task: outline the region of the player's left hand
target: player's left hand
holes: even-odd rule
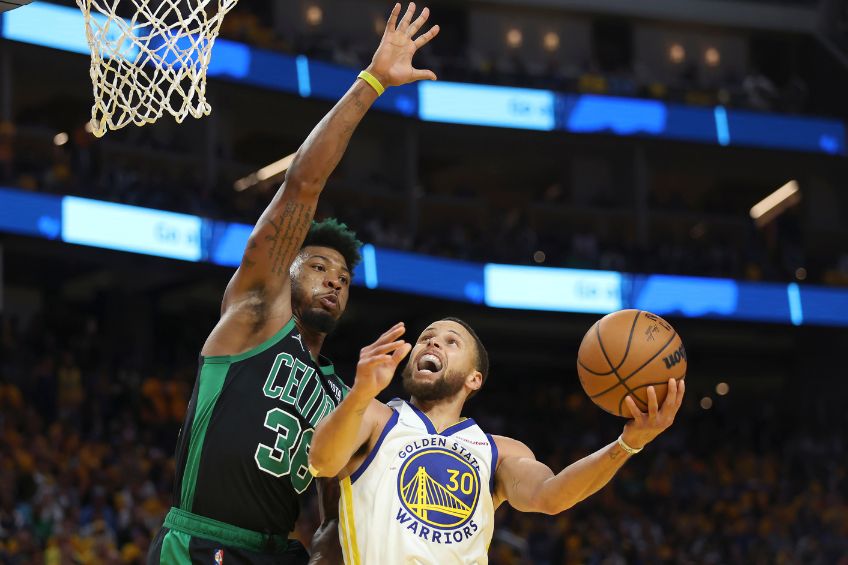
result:
[[[412,345],[399,338],[405,333],[405,326],[401,321],[381,335],[374,343],[361,349],[354,382],[351,394],[359,394],[374,398],[389,385],[399,364],[408,354],[412,350]]]
[[[413,21],[416,9],[415,2],[411,2],[399,23],[398,19],[402,6],[398,2],[393,8],[379,46],[367,70],[380,81],[384,87],[397,86],[420,80],[436,80],[436,76],[432,71],[416,69],[411,65],[414,53],[434,38],[440,32],[437,24],[416,38],[414,37],[426,22],[429,16],[429,8],[424,8],[418,17]]]
[[[655,388],[651,386],[647,388],[648,404],[648,413],[642,412],[630,396],[626,397],[625,402],[633,417],[625,426],[622,438],[627,445],[637,449],[642,448],[671,426],[682,403],[685,390],[684,380],[677,380],[670,377],[668,385],[668,392],[662,406],[659,408]]]

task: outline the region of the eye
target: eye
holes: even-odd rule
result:
[[[340,277],[340,279],[343,284],[348,285],[349,283],[349,279],[345,276]]]
[[[447,343],[451,345],[458,345],[458,340],[455,338],[451,338],[448,338]]]
[[[326,270],[324,266],[320,264],[316,264],[312,267],[317,271],[322,272]]]

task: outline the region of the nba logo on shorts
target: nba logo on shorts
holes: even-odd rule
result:
[[[224,550],[222,549],[217,549],[215,552],[214,557],[214,561],[216,565],[222,565],[224,560]]]

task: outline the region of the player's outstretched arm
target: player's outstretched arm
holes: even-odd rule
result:
[[[365,445],[373,446],[383,427],[391,415],[391,409],[374,398],[390,383],[399,364],[413,347],[399,338],[405,333],[404,323],[398,323],[370,345],[361,350],[354,385],[339,406],[316,427],[309,452],[310,471],[316,476],[330,477],[349,474],[352,470],[349,466],[357,463],[353,457]]]
[[[616,441],[572,464],[556,475],[544,464],[536,460],[531,450],[521,442],[500,436],[494,436],[500,454],[496,475],[495,505],[507,501],[519,511],[557,514],[573,506],[595,493],[608,483],[629,457],[629,453]],[[648,389],[649,413],[642,413],[630,397],[625,400],[635,418],[627,423],[621,437],[627,446],[636,449],[641,449],[671,425],[681,405],[685,388],[684,381],[669,380],[668,395],[661,408],[658,407],[657,398],[653,386]]]
[[[248,241],[240,266],[228,286],[222,308],[223,312],[233,305],[258,296],[266,300],[277,298],[288,287],[289,269],[309,229],[321,191],[346,150],[352,134],[378,95],[376,89],[363,80],[357,80],[343,97],[312,131],[297,152],[283,184],[259,219]],[[435,26],[418,37],[414,37],[429,18],[429,10],[425,8],[413,22],[416,4],[410,3],[402,19],[398,20],[401,4],[394,5],[384,33],[367,71],[385,87],[396,86],[424,79],[436,79],[432,71],[415,69],[412,65],[413,54],[437,35],[440,28]]]

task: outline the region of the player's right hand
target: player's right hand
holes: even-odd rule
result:
[[[685,388],[685,380],[681,379],[670,378],[668,382],[668,392],[661,408],[658,404],[656,392],[653,386],[647,387],[648,405],[648,413],[644,413],[639,409],[631,396],[625,397],[625,402],[633,417],[625,426],[622,437],[626,444],[639,450],[652,441],[660,434],[673,424],[674,419],[682,404]]]
[[[424,8],[418,17],[413,20],[416,9],[415,3],[411,1],[404,15],[398,22],[401,7],[399,3],[394,6],[388,21],[380,44],[367,70],[380,81],[384,87],[397,86],[420,80],[436,80],[436,76],[432,71],[413,68],[412,59],[416,51],[425,45],[439,33],[439,25],[434,26],[416,38],[414,37],[426,22],[429,16],[429,8]]]
[[[372,344],[361,349],[353,390],[374,398],[390,383],[399,364],[408,354],[412,350],[412,345],[399,339],[405,332],[404,322],[399,322],[382,335]]]

